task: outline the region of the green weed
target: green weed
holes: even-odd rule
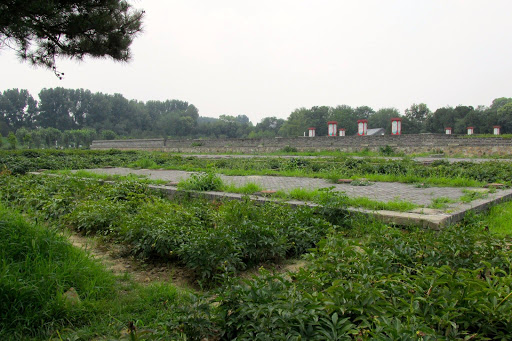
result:
[[[212,172],[203,172],[191,174],[189,178],[178,183],[178,189],[183,190],[210,191],[222,191],[224,185],[222,180],[219,176]]]
[[[242,186],[237,186],[233,184],[225,185],[223,186],[222,191],[231,193],[248,194],[254,194],[254,193],[262,191],[263,189],[260,185],[255,183],[251,182],[247,183]]]
[[[450,198],[444,197],[439,197],[432,199],[431,205],[427,206],[430,208],[437,209],[443,209],[447,207],[449,205],[448,204],[456,202],[456,201]]]
[[[511,225],[512,217],[512,202],[508,202],[492,207],[484,219],[484,224],[487,225],[490,230],[491,231],[503,236],[512,236],[512,223]]]
[[[488,197],[488,191],[483,192],[481,191],[477,191],[465,189],[463,189],[463,191],[464,195],[460,197],[460,201],[464,203],[468,203],[475,200],[482,199]]]

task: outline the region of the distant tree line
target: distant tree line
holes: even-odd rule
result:
[[[62,146],[67,147],[88,146],[93,139],[112,139],[121,137],[138,138],[160,137],[175,138],[252,138],[281,136],[285,137],[302,136],[308,127],[315,127],[317,136],[327,135],[327,121],[338,121],[338,128],[346,128],[346,135],[354,135],[357,131],[357,119],[367,119],[369,128],[385,128],[388,134],[391,130],[391,117],[401,117],[403,121],[402,133],[443,133],[446,127],[452,127],[454,134],[464,134],[468,126],[475,126],[475,134],[492,133],[492,126],[500,124],[503,133],[512,133],[512,98],[497,98],[488,106],[473,106],[442,107],[433,112],[423,103],[411,105],[403,114],[396,108],[383,108],[376,111],[368,106],[353,107],[341,105],[335,107],[323,106],[315,106],[309,109],[301,108],[294,110],[286,120],[275,117],[267,117],[254,126],[246,115],[222,115],[218,118],[201,117],[196,106],[180,100],[150,101],[144,102],[126,99],[122,95],[97,93],[82,89],[65,89],[59,87],[41,90],[37,101],[27,90],[11,89],[0,92],[0,135],[5,136],[12,132],[20,145],[38,147]]]

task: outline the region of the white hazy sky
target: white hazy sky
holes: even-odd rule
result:
[[[87,58],[84,62],[61,60],[57,65],[66,77],[60,81],[48,70],[35,68],[18,60],[12,51],[5,49],[0,50],[0,90],[25,87],[35,98],[42,88],[58,87],[88,89],[94,92],[121,93],[128,99],[147,100],[181,99],[195,105],[202,116],[236,115],[245,114],[255,123],[268,116],[287,117],[295,108],[322,105],[335,106],[341,104],[353,106],[368,105],[376,110],[383,107],[396,107],[402,111],[414,103],[425,102],[431,110],[447,105],[488,105],[496,97],[512,97],[512,0],[244,0],[148,0],[131,2],[134,6],[145,10],[144,32],[136,39],[132,47],[133,59],[128,64]]]

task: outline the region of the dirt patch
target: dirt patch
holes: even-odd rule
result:
[[[190,270],[182,268],[171,263],[150,263],[141,261],[131,257],[123,257],[124,252],[122,247],[113,243],[105,244],[99,240],[92,237],[84,236],[74,232],[69,232],[65,234],[73,245],[89,252],[93,257],[101,262],[114,273],[118,275],[128,274],[133,280],[141,284],[146,285],[155,282],[170,282],[178,287],[189,289],[197,287],[193,282],[193,276]]]

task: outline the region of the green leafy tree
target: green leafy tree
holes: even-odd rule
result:
[[[7,138],[11,149],[16,149],[17,141],[15,134],[11,131],[8,135],[8,137]]]
[[[35,117],[37,112],[37,103],[27,90],[23,89],[11,89],[3,91],[0,95],[0,121],[3,121],[9,130],[16,130],[22,127],[29,127],[33,126]]]
[[[457,120],[457,113],[454,108],[450,107],[443,107],[437,109],[429,118],[427,121],[427,131],[434,133],[441,133],[441,134],[445,132],[445,128],[450,127],[455,130],[455,124]]]
[[[118,136],[114,131],[110,130],[103,130],[100,134],[100,138],[104,140],[113,140],[118,138]]]
[[[254,138],[260,138],[264,137],[269,138],[277,136],[280,128],[284,124],[285,120],[283,119],[279,119],[275,117],[265,117],[261,122],[256,125],[254,129],[249,135],[249,137]]]
[[[405,110],[405,116],[403,122],[403,131],[410,134],[426,132],[427,128],[426,124],[432,114],[427,105],[423,103],[418,104],[414,104],[409,108]]]
[[[363,118],[359,118],[358,115],[361,112],[356,113],[354,109],[347,105],[339,105],[331,110],[331,112],[329,120],[336,121],[338,122],[338,128],[344,128],[346,135],[355,135],[357,132],[357,120]]]
[[[302,136],[306,132],[309,127],[316,127],[316,136],[323,136],[327,135],[327,123],[331,116],[331,108],[327,106],[315,106],[310,109],[302,108],[297,109],[293,112],[291,114],[281,128],[279,133],[284,136]]]
[[[23,127],[23,128],[18,129],[15,134],[16,138],[20,145],[26,145],[27,147],[29,146],[25,144],[25,141],[29,139],[27,136],[30,136],[30,131],[27,129]]]
[[[10,0],[0,3],[0,39],[11,48],[15,50],[21,59],[30,61],[34,65],[47,67],[54,70],[60,78],[61,74],[56,71],[56,57],[62,57],[73,58],[81,60],[86,56],[99,57],[109,57],[114,60],[125,61],[129,59],[130,53],[129,48],[135,36],[141,31],[143,11],[134,10],[126,1],[120,0],[63,0],[41,1]]]
[[[39,114],[37,118],[37,122],[39,126],[46,128],[50,127],[61,130],[75,129],[76,127],[72,117],[73,105],[71,98],[70,98],[72,90],[59,87],[51,89],[42,89],[39,94]]]
[[[369,119],[375,112],[371,107],[367,106],[365,106],[355,107],[354,112],[355,116],[359,119]]]
[[[391,119],[396,117],[400,117],[400,113],[398,109],[394,108],[382,108],[370,116],[368,122],[368,126],[371,128],[384,128],[387,134],[391,134]]]
[[[512,133],[512,101],[509,101],[509,102],[505,104],[497,110],[497,114],[498,123],[502,128],[502,132],[505,133]]]

